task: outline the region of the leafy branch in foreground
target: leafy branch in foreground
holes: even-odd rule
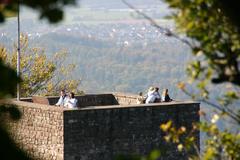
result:
[[[6,21],[4,20],[8,17],[16,16],[18,10],[19,5],[24,6],[26,6],[33,9],[39,13],[39,18],[41,19],[46,18],[49,22],[54,23],[58,22],[62,20],[64,15],[63,8],[66,6],[72,5],[76,5],[76,0],[49,0],[45,1],[29,0],[0,0],[0,23]]]
[[[176,0],[163,0],[169,4],[169,7],[173,10],[171,18],[175,20],[177,29],[180,33],[184,33],[187,39],[178,38],[179,36],[160,26],[150,17],[138,10],[132,5],[124,0],[123,1],[125,4],[134,10],[145,18],[154,26],[165,33],[165,35],[173,37],[188,45],[192,51],[194,58],[187,68],[187,73],[190,78],[188,82],[192,85],[195,84],[198,90],[197,94],[186,89],[186,83],[179,83],[178,86],[182,91],[194,99],[203,102],[216,109],[217,113],[213,115],[210,125],[208,120],[206,117],[205,121],[197,125],[199,129],[207,135],[203,152],[196,158],[209,160],[210,159],[239,159],[239,146],[240,142],[239,135],[240,113],[239,107],[235,104],[239,100],[240,72],[240,67],[239,63],[240,53],[240,41],[239,22],[236,21],[238,13],[239,12],[235,9],[240,7],[232,4],[240,4],[238,2],[230,0],[230,3],[220,0],[198,0],[194,1]],[[218,84],[226,82],[235,88],[225,92],[225,94],[217,98],[218,103],[210,101],[210,92],[208,87],[211,81],[214,84]],[[170,121],[160,127],[167,133],[165,138],[169,141],[176,143],[179,143],[180,136],[179,129],[176,129],[172,124]],[[236,126],[236,132],[230,131],[228,127],[224,130],[220,130],[216,124],[219,118],[223,120],[223,117],[231,118]],[[189,140],[185,139],[182,143],[177,146],[181,150],[189,148],[184,142]],[[228,123],[225,118],[225,123]],[[189,42],[190,39],[192,43]],[[189,157],[190,159],[194,157]]]
[[[17,75],[15,71],[4,64],[2,59],[0,57],[0,71],[1,75],[0,82],[0,122],[0,159],[13,159],[26,160],[30,160],[31,158],[26,155],[24,151],[23,151],[19,148],[18,147],[9,135],[6,129],[5,122],[6,117],[9,117],[9,120],[18,120],[21,116],[21,114],[19,110],[14,106],[10,105],[11,106],[3,105],[1,104],[4,103],[5,99],[10,97],[14,95],[16,90],[17,83],[21,81],[19,77],[17,77]]]

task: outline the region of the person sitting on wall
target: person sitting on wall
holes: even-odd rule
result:
[[[77,108],[77,98],[76,100],[75,96],[73,92],[70,92],[67,99],[66,104],[64,106],[68,108]]]
[[[168,93],[168,89],[164,89],[162,93],[161,100],[163,102],[171,102],[172,100],[169,95]]]
[[[159,93],[157,91],[155,87],[150,87],[147,94],[146,102],[147,104],[149,103],[153,103],[157,100],[155,99],[160,99]]]
[[[64,106],[64,103],[65,105],[67,98],[67,94],[66,96],[65,90],[61,90],[60,95],[60,97],[58,101],[55,105],[58,106]]]
[[[159,92],[159,88],[157,87],[155,87],[155,94],[154,92],[156,99],[155,97],[154,103],[162,102],[161,101],[161,97]]]
[[[144,104],[145,103],[145,99],[142,92],[139,92],[139,95],[137,99],[137,104]]]

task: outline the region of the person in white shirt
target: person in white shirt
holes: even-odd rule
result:
[[[65,90],[61,90],[60,95],[60,97],[58,101],[55,105],[58,106],[64,106],[66,102],[67,98],[67,96],[65,92]]]
[[[150,87],[148,91],[147,96],[146,103],[148,104],[149,103],[153,103],[160,99],[161,98],[158,92],[158,88],[152,87]]]
[[[65,105],[64,106],[68,108],[77,108],[77,98],[76,100],[75,96],[73,92],[70,92]]]

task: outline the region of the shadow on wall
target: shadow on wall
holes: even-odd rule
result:
[[[78,101],[78,107],[81,108],[82,108],[90,106],[106,106],[111,105],[130,104],[136,104],[136,100],[137,96],[128,96],[121,94],[88,94],[90,95],[76,96],[75,97]],[[32,99],[23,99],[23,101],[26,101],[35,103],[48,105],[52,105],[56,104],[59,98],[59,97],[54,96],[54,97],[33,96]]]

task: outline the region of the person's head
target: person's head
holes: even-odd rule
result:
[[[148,90],[148,92],[155,92],[156,90],[156,88],[151,86]]]
[[[60,94],[61,96],[65,96],[66,95],[65,90],[61,90]]]
[[[156,92],[160,91],[159,90],[159,88],[157,87],[155,87]]]
[[[168,93],[168,89],[164,89],[162,93],[162,95],[166,96]]]
[[[166,94],[168,94],[168,89],[164,89],[166,90]]]
[[[139,96],[142,96],[144,94],[141,92],[139,92]]]
[[[70,98],[74,98],[75,96],[73,92],[70,92],[69,95]]]

